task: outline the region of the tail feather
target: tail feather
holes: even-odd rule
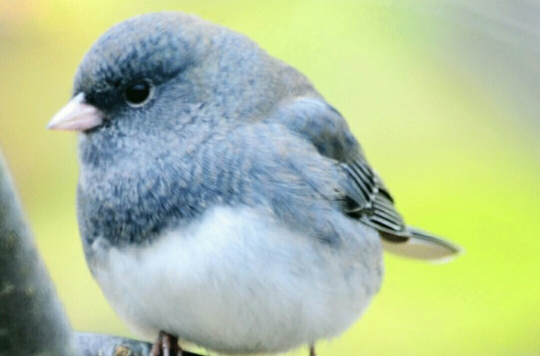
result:
[[[437,262],[446,262],[451,260],[461,253],[462,253],[462,249],[456,245],[419,229],[412,227],[408,227],[409,236],[405,239],[397,239],[387,238],[383,233],[382,236],[383,246],[385,250],[398,255],[406,257]]]

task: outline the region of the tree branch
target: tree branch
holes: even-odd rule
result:
[[[125,338],[97,334],[74,332],[77,348],[82,356],[144,356],[148,355],[152,345],[148,343]],[[183,351],[182,356],[201,356],[201,355],[185,351]]]
[[[73,355],[74,351],[71,346],[71,337],[69,324],[43,262],[37,252],[31,231],[23,216],[22,209],[4,160],[0,151],[0,355]]]

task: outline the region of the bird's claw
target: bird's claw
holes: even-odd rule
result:
[[[156,341],[153,345],[150,352],[150,356],[182,356],[182,351],[178,344],[178,338],[165,332],[161,331]]]

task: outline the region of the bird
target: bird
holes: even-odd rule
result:
[[[341,113],[327,102],[306,77],[291,66],[269,55],[248,37],[227,28],[182,12],[159,12],[135,16],[112,27],[91,46],[76,70],[71,99],[49,122],[48,129],[78,132],[79,179],[77,186],[77,218],[87,265],[110,305],[138,336],[155,340],[151,355],[181,355],[184,341],[221,354],[274,354],[305,346],[314,355],[316,341],[337,337],[357,321],[381,287],[383,272],[383,249],[408,257],[429,260],[453,259],[461,250],[457,245],[417,228],[406,225],[381,177],[374,171]]]

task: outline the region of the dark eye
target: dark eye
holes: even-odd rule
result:
[[[153,90],[153,86],[149,82],[145,81],[141,81],[132,84],[127,87],[125,91],[125,96],[126,102],[130,105],[134,107],[139,107],[145,104],[150,98]]]

